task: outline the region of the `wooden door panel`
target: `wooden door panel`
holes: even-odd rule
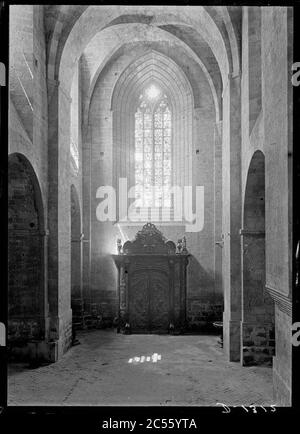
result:
[[[148,275],[142,272],[138,272],[133,274],[131,279],[129,291],[129,313],[130,323],[132,331],[145,331],[149,330],[149,279]]]
[[[151,331],[167,331],[169,324],[169,283],[168,276],[163,273],[153,271],[150,275],[149,295],[150,303],[150,327]]]

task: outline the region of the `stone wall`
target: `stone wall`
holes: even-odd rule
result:
[[[292,173],[290,163],[291,136],[292,132],[291,123],[292,112],[291,95],[292,89],[288,74],[292,60],[292,13],[290,8],[271,7],[261,8],[249,8],[243,8],[243,27],[242,48],[243,52],[242,79],[242,186],[243,208],[247,197],[246,189],[249,173],[249,168],[256,151],[260,150],[264,155],[265,161],[265,260],[266,275],[263,279],[267,288],[261,292],[264,299],[260,307],[262,318],[250,318],[241,324],[241,339],[243,343],[241,349],[242,363],[249,364],[270,363],[272,353],[276,355],[273,360],[273,374],[275,397],[281,405],[289,405],[291,401],[290,389],[291,385],[291,345],[289,333],[291,321],[290,313],[291,269],[291,218],[290,211],[291,201],[289,191]],[[260,265],[253,261],[252,268],[252,275],[259,270]],[[249,282],[249,269],[244,271],[246,287]],[[274,323],[275,321],[275,349],[272,348]],[[285,313],[278,307],[278,303],[285,305]],[[247,241],[247,233],[242,237]],[[249,308],[244,315],[249,316]],[[261,58],[261,64],[256,58]],[[258,229],[252,226],[252,231]],[[270,320],[266,324],[266,317]],[[248,237],[250,242],[251,233]]]
[[[291,226],[289,186],[292,173],[289,166],[291,141],[290,119],[291,115],[291,85],[288,74],[291,69],[291,59],[289,55],[292,42],[290,38],[288,26],[290,22],[288,8],[281,8],[262,8],[262,74],[263,78],[262,95],[264,118],[264,148],[266,160],[266,189],[267,193],[266,210],[266,281],[267,285],[289,296],[291,276],[291,263],[290,259],[291,253]]]
[[[182,178],[187,184],[189,177],[193,185],[204,186],[204,227],[202,231],[194,233],[186,232],[183,225],[160,226],[157,222],[157,226],[167,238],[175,241],[185,235],[187,240],[187,246],[192,256],[188,268],[188,316],[193,330],[207,327],[208,323],[221,319],[220,313],[223,305],[222,288],[219,283],[216,293],[215,284],[215,270],[214,265],[215,239],[214,214],[215,210],[214,193],[214,179],[217,174],[210,168],[214,167],[215,114],[211,92],[206,79],[199,68],[198,73],[197,93],[201,95],[198,107],[193,109],[193,115],[188,124],[183,126],[187,130],[192,129],[192,143],[188,155],[192,162],[192,173],[185,164],[186,154],[177,160],[178,168]],[[132,239],[140,228],[142,224],[131,226],[122,225],[120,231],[109,222],[101,223],[96,219],[96,208],[100,201],[96,196],[97,189],[102,185],[109,185],[113,182],[114,152],[114,142],[113,129],[121,128],[120,123],[113,125],[113,118],[111,110],[111,100],[118,78],[129,64],[147,52],[143,46],[137,45],[137,49],[124,50],[120,56],[105,67],[99,76],[92,98],[88,120],[89,128],[86,138],[90,138],[91,154],[91,162],[87,159],[84,164],[92,164],[91,178],[87,180],[86,184],[90,183],[91,217],[91,289],[93,301],[99,303],[105,316],[115,315],[116,287],[116,269],[109,255],[116,252],[116,237]],[[124,165],[126,142],[130,136],[124,131],[121,136],[123,149],[119,151],[120,165],[118,175],[125,175],[126,169]],[[169,45],[169,56],[173,55]],[[182,135],[181,141],[186,140]],[[195,70],[190,73],[195,75]],[[182,129],[181,134],[186,130]]]
[[[47,219],[48,172],[47,121],[47,98],[45,52],[45,40],[43,24],[43,6],[32,7],[32,12],[29,11],[30,6],[18,6],[10,6],[10,19],[11,39],[9,57],[12,59],[10,73],[11,84],[9,89],[10,93],[9,110],[9,153],[17,152],[22,154],[28,159],[34,170],[40,185],[45,213],[45,218]],[[20,112],[20,107],[16,102],[18,97],[26,99],[26,95],[32,95],[30,101],[32,109],[29,105],[30,114],[25,119]],[[29,25],[24,17],[30,13]],[[18,68],[13,66],[16,59],[18,63]],[[29,54],[24,59],[23,50]],[[14,81],[19,83],[18,88],[13,85]],[[27,134],[28,129],[32,129],[32,135]],[[27,79],[22,80],[22,76]],[[34,91],[29,90],[34,87]],[[27,100],[26,107],[29,104]],[[18,76],[22,84],[18,80]]]
[[[120,132],[113,122],[112,95],[121,74],[135,60],[153,49],[178,64],[191,87],[192,107],[179,114],[181,128],[177,139],[186,145],[179,149],[176,169],[182,178],[205,187],[204,229],[197,233],[185,232],[184,225],[158,226],[165,236],[175,241],[185,235],[191,256],[188,268],[188,316],[191,330],[203,329],[214,320],[220,320],[224,294],[224,341],[225,353],[229,360],[241,360],[246,364],[269,363],[274,351],[273,321],[275,316],[275,354],[273,362],[275,397],[283,405],[290,404],[291,388],[291,348],[290,337],[291,315],[291,220],[292,90],[289,73],[292,61],[292,9],[282,7],[244,8],[240,12],[231,10],[227,22],[222,20],[227,11],[210,15],[206,9],[190,9],[182,13],[175,9],[171,21],[166,11],[159,10],[161,22],[146,27],[143,18],[151,21],[158,11],[149,8],[144,17],[139,7],[133,7],[136,15],[126,15],[129,9],[90,8],[81,17],[69,39],[68,35],[83,9],[79,7],[72,18],[75,6],[60,13],[52,41],[49,22],[42,6],[10,6],[10,58],[9,154],[17,153],[28,160],[40,191],[43,214],[43,248],[16,234],[10,241],[11,249],[17,251],[20,244],[24,245],[24,260],[18,254],[11,265],[17,279],[16,270],[32,269],[27,260],[41,250],[42,262],[43,327],[35,314],[27,324],[12,316],[10,324],[13,337],[45,338],[45,342],[28,342],[27,354],[55,360],[70,347],[72,335],[71,286],[71,210],[70,187],[75,185],[82,220],[83,278],[84,299],[87,305],[94,303],[99,306],[104,318],[111,324],[116,310],[116,269],[110,256],[115,250],[117,236],[132,239],[141,225],[116,227],[109,223],[101,223],[96,220],[97,189],[100,185],[113,184],[113,167],[126,167],[121,148],[119,163],[114,157],[114,131]],[[244,223],[244,208],[249,169],[254,153],[259,150],[265,155],[265,268],[249,259],[259,275],[248,288],[254,296],[262,295],[263,299],[252,317],[243,304],[244,299],[248,305],[245,280],[250,280],[241,258],[241,246],[249,234],[241,233]],[[78,143],[79,171],[70,170],[70,138],[75,135]],[[23,181],[12,186],[11,199],[17,203],[30,183]],[[30,271],[27,280],[17,285],[31,295],[33,309],[35,288]],[[123,13],[122,20],[100,33],[101,26]],[[190,26],[170,25],[174,18]],[[46,82],[46,51],[49,55],[48,81]],[[113,33],[115,46],[112,54],[109,44]],[[169,72],[177,80],[176,69],[170,67]],[[238,21],[242,14],[242,22],[228,23],[233,16]],[[242,64],[240,72],[238,54],[241,49]],[[187,95],[189,86],[182,86],[181,91]],[[118,145],[128,144],[122,135]],[[84,46],[89,40],[89,47],[82,57]],[[138,23],[126,23],[135,16]],[[260,291],[265,279],[266,291]],[[266,313],[270,321],[262,321]],[[72,81],[77,91],[72,92]],[[32,206],[24,201],[25,208]],[[20,306],[20,301],[11,304]]]
[[[262,323],[255,323],[251,324],[247,323],[248,324],[242,324],[242,339],[243,345],[242,349],[243,353],[242,358],[242,363],[244,366],[261,365],[272,366],[272,361],[275,354],[275,334],[274,325],[267,323],[266,325]]]
[[[46,249],[47,207],[48,190],[47,101],[46,76],[45,78],[46,61],[43,8],[39,6],[10,6],[10,64],[9,137],[9,166],[10,228],[9,235],[10,273],[11,277],[9,284],[10,302],[9,322],[10,326],[9,337],[12,353],[20,357],[31,357],[30,341],[34,340],[39,344],[48,337],[47,319],[48,311],[46,287],[47,283]],[[47,350],[42,357],[47,357]],[[15,342],[19,342],[18,348]]]
[[[291,312],[283,308],[281,301],[279,301],[281,307],[276,306],[275,317],[275,333],[276,341],[275,356],[273,359],[273,382],[274,398],[278,405],[285,406],[291,406],[292,371],[292,356],[291,333],[291,324],[292,326]]]

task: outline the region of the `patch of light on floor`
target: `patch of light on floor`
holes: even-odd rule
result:
[[[142,356],[140,357],[136,356],[128,360],[128,363],[135,363],[133,364],[140,363],[149,362],[158,363],[156,362],[162,359],[161,355],[157,353],[155,353],[151,356]]]

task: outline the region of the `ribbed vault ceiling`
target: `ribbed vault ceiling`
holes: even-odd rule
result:
[[[202,70],[210,86],[215,105],[217,117],[221,107],[222,83],[226,85],[229,73],[238,74],[240,61],[239,54],[240,8],[190,6],[186,7],[176,6],[114,6],[65,6],[52,5],[45,7],[45,26],[48,43],[48,79],[58,79],[65,91],[69,92],[75,64],[84,57],[85,69],[85,101],[84,116],[86,117],[96,83],[104,68],[111,62],[116,60],[131,44],[145,44],[145,53],[151,49],[168,57],[177,64],[181,74],[185,76],[193,92],[194,106],[201,106],[201,97],[197,83],[199,76],[196,71]],[[162,71],[156,70],[157,78],[163,84],[164,76]],[[146,73],[144,85],[148,79]]]
[[[120,104],[124,101],[126,107],[134,111],[139,99],[139,96],[148,85],[155,83],[163,92],[167,94],[175,112],[176,106],[183,107],[187,105],[186,101],[192,99],[192,90],[186,76],[182,72],[175,62],[174,62],[167,57],[157,52],[152,51],[147,54],[139,58],[128,67],[121,76],[116,84],[112,100],[112,108]]]

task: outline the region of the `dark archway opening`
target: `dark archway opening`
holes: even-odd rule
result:
[[[11,356],[16,358],[31,359],[38,358],[36,343],[45,340],[45,299],[46,295],[44,281],[44,214],[41,193],[37,177],[30,163],[23,155],[15,153],[10,155],[8,159],[8,277],[9,281],[8,290],[9,307],[8,316],[8,343]]]
[[[244,210],[242,236],[242,314],[241,337],[241,363],[244,365],[272,365],[272,359],[275,352],[275,320],[274,303],[271,297],[266,290],[265,285],[266,276],[265,243],[265,161],[264,154],[260,151],[256,151],[253,156],[250,164],[247,179],[244,204]]]

